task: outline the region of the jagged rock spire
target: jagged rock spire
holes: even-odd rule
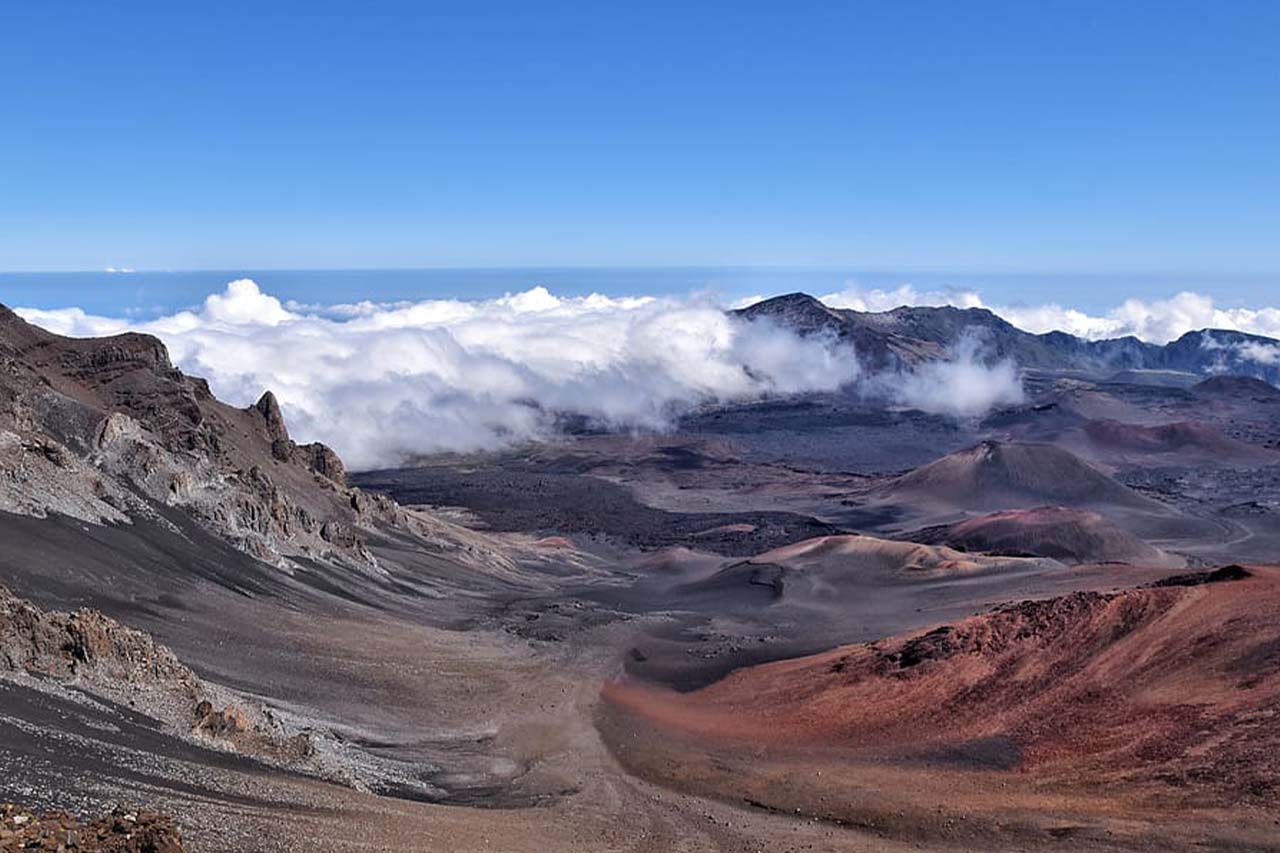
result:
[[[289,436],[282,412],[274,394],[268,389],[253,407],[264,417],[268,435],[273,442],[279,441],[284,442],[289,441]]]

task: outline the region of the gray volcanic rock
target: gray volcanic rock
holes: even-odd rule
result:
[[[261,397],[253,408],[261,414],[265,423],[268,438],[273,442],[286,442],[290,440],[281,409],[274,394],[268,390]]]
[[[206,683],[148,633],[130,628],[96,610],[81,609],[71,613],[45,610],[15,596],[0,585],[0,673],[29,673],[68,683],[110,699],[123,699],[153,718],[176,727],[181,733],[217,739],[223,746],[260,757],[292,762],[311,756],[311,741],[305,734],[287,735],[276,720],[224,689]]]
[[[279,403],[269,390],[252,406],[242,410],[219,402],[202,379],[188,377],[172,366],[163,343],[150,336],[133,333],[98,339],[67,338],[37,328],[0,305],[0,509],[37,515],[56,512],[95,522],[125,522],[134,517],[155,517],[155,504],[181,507],[211,529],[260,559],[283,566],[294,557],[325,558],[372,568],[375,562],[358,531],[369,524],[398,522],[402,514],[392,501],[346,488],[344,467],[334,451],[320,444],[296,445],[290,438]]]

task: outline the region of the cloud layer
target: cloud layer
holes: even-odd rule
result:
[[[1023,399],[1019,371],[1011,362],[983,365],[981,339],[969,338],[947,359],[906,374],[863,376],[854,352],[829,340],[800,337],[765,322],[750,322],[728,315],[711,298],[558,297],[541,287],[487,301],[434,300],[388,304],[305,305],[282,302],[248,279],[233,282],[195,308],[146,322],[89,315],[79,309],[18,309],[26,319],[64,335],[97,336],[132,329],[156,334],[169,346],[174,362],[188,373],[206,377],[219,398],[245,406],[268,388],[276,392],[297,439],[326,441],[355,468],[396,464],[414,454],[485,449],[553,434],[563,415],[581,418],[615,429],[662,429],[681,412],[708,402],[746,400],[774,394],[834,390],[856,381],[865,393],[890,402],[957,417],[970,417]],[[1065,330],[1091,339],[1131,334],[1162,343],[1193,329],[1216,327],[1280,336],[1280,310],[1218,309],[1208,297],[1187,293],[1156,302],[1130,300],[1100,316],[1055,306],[992,309],[1027,331]],[[906,286],[891,291],[850,289],[820,297],[831,306],[884,311],[904,303],[988,307],[975,291],[922,292]],[[1243,356],[1267,363],[1280,361],[1280,349],[1263,344]]]
[[[247,279],[207,298],[202,307],[142,324],[92,316],[77,309],[21,312],[28,320],[65,335],[104,335],[130,328],[156,334],[169,346],[174,362],[187,372],[207,378],[218,397],[245,406],[268,388],[277,394],[296,438],[328,442],[355,468],[397,463],[408,455],[444,450],[470,451],[550,434],[561,415],[569,414],[615,428],[661,429],[675,414],[702,403],[808,391],[833,390],[857,378],[860,370],[854,352],[819,339],[803,339],[770,324],[733,319],[711,301],[606,297],[558,298],[542,287],[484,302],[437,300],[384,306],[368,304],[319,309],[285,305]]]
[[[982,358],[986,343],[977,327],[963,332],[950,358],[923,364],[912,372],[870,377],[869,390],[897,403],[929,412],[964,418],[979,416],[998,406],[1008,406],[1023,402],[1025,396],[1018,367],[1010,360],[1000,360],[990,365]]]

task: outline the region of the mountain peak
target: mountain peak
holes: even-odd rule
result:
[[[760,301],[734,313],[750,321],[765,318],[803,335],[821,332],[838,331],[847,322],[838,311],[832,309],[813,296],[800,292],[796,292]]]

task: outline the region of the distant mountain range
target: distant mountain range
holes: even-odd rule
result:
[[[1061,331],[1035,335],[1017,328],[989,310],[981,308],[931,307],[901,307],[881,313],[832,308],[805,293],[793,293],[761,301],[733,313],[747,319],[767,319],[804,335],[824,334],[852,344],[865,365],[874,369],[914,366],[924,361],[952,356],[967,338],[979,342],[978,357],[987,362],[1009,359],[1023,368],[1057,371],[1077,371],[1096,376],[1127,370],[1177,371],[1200,375],[1233,374],[1262,379],[1273,384],[1280,383],[1280,340],[1231,330],[1209,329],[1189,332],[1164,346],[1146,342],[1132,336],[1103,340],[1088,340]]]

